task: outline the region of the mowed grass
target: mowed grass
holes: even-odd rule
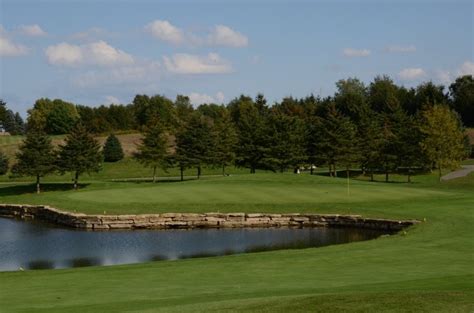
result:
[[[0,312],[473,312],[474,305],[474,175],[438,184],[436,174],[415,177],[412,184],[401,183],[405,177],[393,177],[398,183],[368,182],[364,180],[351,180],[348,195],[346,179],[320,176],[263,173],[254,175],[233,175],[229,177],[205,177],[199,181],[147,183],[92,181],[77,192],[69,190],[70,185],[55,183],[46,186],[50,190],[39,196],[31,194],[31,186],[5,184],[0,187],[1,202],[44,203],[65,209],[91,213],[108,213],[241,211],[246,212],[300,212],[355,213],[366,216],[417,219],[424,222],[399,234],[370,241],[301,250],[287,250],[175,261],[164,261],[133,265],[60,270],[48,270],[0,273]]]
[[[94,214],[127,214],[173,212],[273,212],[309,212],[322,209],[332,212],[336,209],[347,213],[356,208],[371,206],[376,203],[381,207],[385,203],[402,203],[419,200],[456,197],[457,193],[444,190],[432,190],[424,188],[413,188],[409,185],[400,183],[388,184],[351,180],[348,187],[346,180],[314,175],[272,174],[259,174],[255,175],[240,175],[203,177],[199,180],[192,178],[183,182],[166,180],[157,183],[121,182],[91,182],[78,191],[72,191],[70,185],[60,184],[47,184],[45,189],[58,190],[45,192],[39,196],[33,193],[34,189],[30,186],[13,186],[0,188],[3,202],[46,204],[68,210]]]

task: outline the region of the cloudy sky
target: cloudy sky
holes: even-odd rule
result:
[[[205,102],[226,102],[242,93],[253,95],[262,91],[271,102],[290,95],[301,97],[311,93],[325,96],[334,92],[334,84],[338,79],[356,76],[368,83],[376,74],[388,74],[398,83],[411,86],[427,80],[448,85],[457,75],[474,73],[474,33],[473,1],[388,1],[224,1],[90,1],[0,0],[0,96],[14,109],[24,113],[39,97],[60,98],[81,104],[92,105],[115,103],[129,103],[137,93],[160,94],[173,98],[179,93],[189,95],[194,104]]]

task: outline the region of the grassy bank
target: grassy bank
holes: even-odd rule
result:
[[[281,174],[259,174],[224,177],[207,177],[199,181],[146,183],[91,181],[78,192],[60,190],[66,186],[57,182],[47,187],[54,190],[37,196],[28,192],[29,186],[0,185],[1,202],[47,203],[64,209],[93,213],[105,210],[109,213],[182,211],[191,212],[210,211],[359,213],[367,216],[426,219],[423,223],[402,234],[370,241],[312,249],[277,251],[187,260],[154,262],[145,264],[91,268],[0,273],[0,308],[7,312],[289,312],[471,312],[474,308],[473,258],[474,244],[474,175],[438,184],[436,175],[416,176],[413,184],[369,182],[362,180],[351,180],[349,195],[346,180],[320,176]]]

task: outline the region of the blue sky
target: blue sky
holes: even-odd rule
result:
[[[343,78],[358,77],[368,84],[377,74],[388,74],[399,84],[411,86],[427,80],[447,84],[460,74],[474,74],[473,42],[474,16],[474,1],[223,1],[48,1],[0,0],[0,46],[1,68],[0,95],[13,109],[24,113],[39,97],[60,98],[80,104],[97,105],[114,102],[129,103],[137,93],[162,94],[174,98],[178,93],[189,95],[195,104],[208,101],[226,102],[242,93],[253,95],[262,91],[271,102],[290,95],[300,97],[313,93],[325,96],[334,92],[335,81]]]

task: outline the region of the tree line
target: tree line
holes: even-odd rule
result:
[[[270,106],[262,93],[253,98],[243,95],[225,105],[203,104],[196,108],[192,106],[188,97],[178,95],[175,102],[163,96],[137,95],[130,105],[115,105],[92,108],[76,105],[60,100],[39,99],[29,112],[27,123],[28,135],[17,156],[18,161],[11,171],[39,178],[52,171],[75,171],[75,185],[80,174],[90,170],[98,170],[103,157],[100,147],[90,134],[106,132],[137,130],[143,132],[143,138],[134,157],[145,166],[151,167],[155,182],[158,168],[164,170],[170,167],[179,167],[182,180],[184,169],[195,168],[199,177],[204,166],[221,167],[223,175],[228,165],[248,168],[252,174],[259,170],[283,171],[307,168],[312,172],[315,166],[327,166],[331,176],[336,176],[338,171],[358,168],[372,177],[376,173],[384,173],[388,182],[390,173],[404,173],[409,179],[417,170],[438,169],[440,174],[443,168],[458,166],[460,161],[471,153],[472,148],[464,131],[463,125],[474,125],[474,80],[472,76],[459,77],[449,88],[449,93],[444,93],[444,87],[428,82],[410,89],[396,85],[388,76],[377,76],[368,86],[354,77],[336,82],[337,91],[333,96],[322,98],[311,95],[300,99],[288,97]],[[30,133],[43,136],[69,133],[65,143],[51,159],[57,160],[50,166],[37,165],[43,172],[31,173],[22,167],[22,154],[28,149]],[[86,166],[78,164],[84,160],[79,151],[89,151],[90,163]],[[24,165],[48,157],[49,153],[41,153],[41,157],[24,160]],[[51,149],[49,140],[35,138],[36,145],[42,142],[46,150]]]

